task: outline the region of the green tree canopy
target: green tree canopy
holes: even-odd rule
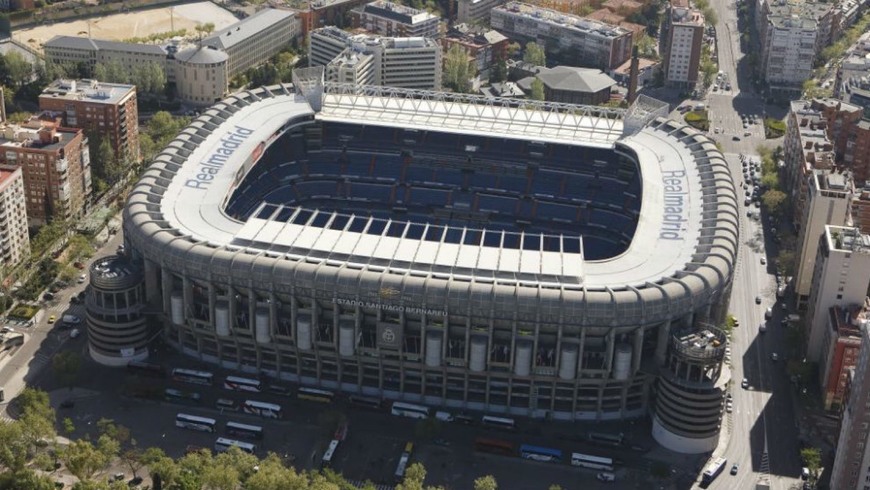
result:
[[[454,43],[449,48],[444,58],[443,82],[444,86],[458,93],[465,93],[469,92],[471,87],[470,80],[474,74],[474,67],[465,49],[458,43]]]
[[[474,490],[497,490],[498,486],[496,479],[492,475],[487,475],[475,479],[474,484]]]
[[[784,207],[787,197],[785,193],[775,189],[772,189],[765,192],[762,196],[762,202],[772,215],[779,216],[784,212]]]
[[[546,66],[546,53],[544,47],[534,42],[530,42],[525,45],[523,57],[523,61],[538,66]]]
[[[536,77],[531,84],[531,90],[529,96],[530,99],[534,100],[543,101],[545,97],[544,84]]]

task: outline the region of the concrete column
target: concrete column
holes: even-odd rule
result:
[[[644,328],[640,327],[635,331],[633,341],[632,374],[636,373],[639,369],[641,361],[642,352],[644,337]]]
[[[655,355],[655,359],[658,365],[664,365],[666,357],[668,346],[670,339],[671,321],[669,320],[659,327],[658,337],[657,342]]]
[[[160,271],[157,265],[152,260],[145,259],[144,262],[145,299],[147,303],[154,305],[159,304],[160,298],[160,291],[158,285],[158,274]]]
[[[161,268],[162,276],[162,284],[163,296],[162,300],[163,304],[163,309],[164,313],[168,315],[170,313],[171,309],[170,299],[173,288],[173,276],[169,270],[165,268]]]
[[[183,312],[185,323],[188,318],[191,317],[190,313],[192,310],[193,301],[192,286],[191,282],[185,275],[182,279],[183,308]]]
[[[608,376],[610,375],[613,367],[613,360],[615,345],[615,336],[616,328],[611,328],[608,333],[606,337],[606,346],[605,369]]]

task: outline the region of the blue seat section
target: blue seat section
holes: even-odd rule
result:
[[[399,220],[408,224],[380,231],[392,234],[403,233],[410,238],[539,250],[579,252],[581,235],[587,259],[598,259],[621,253],[630,242],[637,224],[642,188],[636,161],[609,150],[484,137],[328,122],[319,122],[307,130],[284,135],[270,147],[229,197],[226,212],[238,220],[246,220],[264,202],[277,206],[353,214],[357,217],[330,222],[332,228],[356,231],[370,220]],[[326,213],[306,222],[311,226],[327,226]],[[424,233],[424,224],[441,226]],[[378,233],[376,226],[367,232]]]

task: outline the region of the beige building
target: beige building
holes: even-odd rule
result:
[[[184,103],[196,106],[208,106],[222,99],[229,91],[228,56],[225,52],[206,46],[201,47],[194,47],[178,52],[175,56],[176,89],[177,95]]]
[[[705,19],[700,11],[690,8],[688,0],[672,0],[669,6],[669,14],[666,19],[663,53],[665,82],[670,85],[685,87],[692,87],[697,83],[700,64],[704,32]]]
[[[217,32],[201,41],[202,45],[211,47],[217,50],[223,51],[228,55],[227,66],[228,75],[230,79],[252,67],[257,66],[267,61],[282,50],[289,47],[293,41],[299,38],[301,34],[301,25],[299,20],[292,11],[267,8],[259,11],[239,22]]]
[[[29,255],[30,248],[23,176],[22,168],[6,165],[0,165],[0,262],[4,266],[13,266]]]

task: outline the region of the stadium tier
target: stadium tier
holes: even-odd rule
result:
[[[467,409],[570,420],[631,418],[647,413],[650,394],[675,333],[703,322],[717,323],[725,313],[738,241],[738,209],[734,186],[724,160],[712,141],[688,126],[656,116],[630,131],[625,112],[560,105],[520,105],[471,97],[369,87],[359,92],[329,83],[318,94],[297,93],[291,85],[265,87],[237,94],[204,111],[158,156],[131,193],[124,214],[126,256],[143,272],[144,302],[157,312],[164,339],[185,353],[216,364],[341,391]],[[99,354],[104,362],[126,362],[121,344],[114,351],[101,344]],[[679,437],[710,438],[688,427]]]

